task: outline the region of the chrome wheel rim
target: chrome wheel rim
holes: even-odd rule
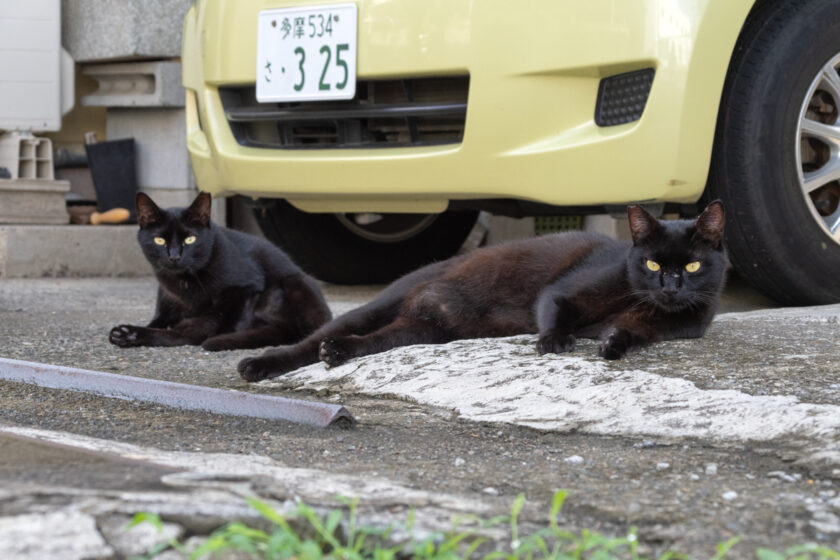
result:
[[[338,221],[346,228],[361,238],[378,243],[397,243],[414,237],[429,227],[437,218],[438,214],[380,214],[360,213],[354,214],[349,213],[345,214],[335,214]]]
[[[835,243],[840,244],[840,52],[823,65],[812,82],[804,99],[800,112],[797,130],[796,159],[799,182],[806,203],[814,220]]]

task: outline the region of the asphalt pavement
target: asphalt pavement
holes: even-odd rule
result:
[[[553,491],[562,487],[570,493],[561,521],[569,526],[619,535],[636,525],[643,551],[660,553],[669,547],[701,558],[713,556],[716,543],[742,535],[731,557],[752,557],[756,546],[781,548],[810,541],[836,547],[840,538],[840,306],[780,309],[735,281],[724,296],[724,310],[703,339],[662,343],[613,363],[596,358],[594,343],[584,342],[569,356],[537,356],[532,336],[402,348],[328,369],[318,363],[279,379],[249,386],[235,375],[236,362],[255,351],[209,353],[196,348],[120,349],[107,343],[107,331],[117,323],[145,323],[152,315],[155,287],[153,279],[0,279],[0,356],[142,377],[344,404],[359,421],[353,430],[320,429],[282,422],[180,410],[154,404],[0,381],[0,553],[17,558],[118,558],[137,554],[157,537],[124,532],[125,521],[136,511],[160,511],[170,534],[199,537],[228,519],[254,517],[242,497],[256,494],[287,510],[297,497],[324,509],[338,505],[336,494],[359,496],[363,519],[376,523],[394,522],[415,508],[419,530],[448,528],[453,518],[468,512],[486,516],[504,514],[517,494],[525,493],[524,524],[543,524]],[[333,310],[338,314],[375,296],[377,287],[345,289],[325,288]],[[38,528],[54,536],[47,542]]]

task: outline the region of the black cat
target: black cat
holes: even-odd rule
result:
[[[279,249],[267,241],[236,231],[217,226],[210,221],[211,197],[206,193],[200,193],[189,208],[160,209],[147,195],[137,194],[138,241],[158,280],[159,286],[155,316],[147,326],[120,325],[110,330],[109,341],[120,347],[199,345],[210,351],[263,347],[297,342],[331,319],[331,314],[316,282],[299,268]]]
[[[243,359],[237,367],[242,377],[250,382],[275,377],[320,359],[332,367],[350,359],[410,344],[443,343],[458,339],[503,336],[539,332],[538,353],[567,352],[575,347],[575,337],[602,338],[598,354],[607,359],[621,358],[628,350],[658,341],[702,336],[713,317],[718,295],[724,283],[725,257],[721,242],[724,220],[722,203],[712,202],[696,220],[658,221],[637,205],[627,209],[633,242],[619,242],[598,234],[572,232],[555,234],[487,248],[427,266],[396,280],[373,301],[326,324],[298,344],[268,351],[260,357]]]

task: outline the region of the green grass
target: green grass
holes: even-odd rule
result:
[[[562,489],[554,495],[547,527],[526,535],[520,534],[518,519],[525,497],[520,494],[513,503],[510,515],[484,520],[477,517],[468,518],[471,528],[465,529],[458,523],[449,532],[432,534],[420,539],[412,538],[406,542],[389,545],[389,538],[395,529],[405,530],[409,535],[413,534],[414,516],[410,512],[405,523],[396,527],[382,528],[358,526],[356,515],[356,501],[345,500],[347,509],[334,509],[322,517],[304,503],[299,503],[295,512],[288,519],[260,500],[248,498],[248,503],[270,523],[271,529],[266,531],[238,523],[230,523],[213,532],[201,546],[190,552],[177,540],[163,541],[142,558],[151,559],[168,549],[174,549],[190,560],[198,560],[226,553],[236,552],[257,560],[580,560],[649,560],[639,554],[637,531],[632,527],[626,536],[611,537],[592,531],[573,532],[560,527],[557,520],[567,495]],[[760,548],[755,551],[756,560],[819,560],[840,559],[840,553],[823,546],[807,544],[780,551]],[[494,550],[481,530],[509,524],[511,541],[504,550]],[[162,532],[162,522],[158,514],[140,513],[135,516],[127,529],[143,523],[151,524]],[[722,560],[739,541],[738,537],[719,544],[711,560]],[[656,558],[660,560],[683,560],[691,557],[677,552],[669,551]],[[290,524],[291,519],[305,522]]]

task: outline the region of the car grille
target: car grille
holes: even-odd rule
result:
[[[419,146],[461,143],[464,133],[469,83],[469,76],[360,81],[356,84],[356,96],[353,100],[285,103],[257,103],[254,87],[223,87],[219,89],[220,99],[233,134],[239,144],[244,146],[273,149],[372,148]]]

